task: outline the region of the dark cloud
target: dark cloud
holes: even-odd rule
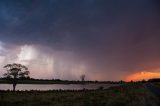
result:
[[[100,73],[100,75],[105,75],[103,79],[109,74],[110,75],[114,74],[114,78],[110,79],[120,79],[124,75],[116,75],[113,73],[118,73],[127,74],[134,71],[146,69],[151,68],[159,67],[160,48],[159,43],[160,38],[159,36],[160,32],[159,30],[160,26],[159,15],[159,1],[157,0],[149,1],[151,0],[125,0],[121,1],[117,0],[82,0],[78,1],[74,0],[15,0],[13,3],[13,0],[7,1],[1,1],[0,6],[0,35],[1,41],[8,43],[21,45],[24,44],[37,44],[49,47],[50,49],[62,51],[68,51],[73,52],[76,56],[74,61],[82,61],[89,66],[89,71],[92,73]]]

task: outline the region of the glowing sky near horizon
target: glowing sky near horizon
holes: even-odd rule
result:
[[[31,77],[35,78],[56,79],[79,80],[82,74],[86,74],[86,80],[127,80],[125,81],[133,80],[150,79],[148,78],[160,77],[160,35],[160,4],[159,0],[125,0],[121,1],[117,0],[116,1],[112,0],[0,0],[0,74],[0,78],[5,71],[2,67],[8,63],[20,63],[26,65],[29,69]]]
[[[159,68],[157,72],[156,72],[152,70],[148,71],[144,71],[135,73],[128,76],[125,81],[138,81],[147,80],[155,78],[160,78],[160,73]],[[152,73],[152,71],[153,71],[153,72]]]

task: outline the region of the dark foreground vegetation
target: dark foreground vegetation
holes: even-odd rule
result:
[[[147,89],[144,84],[140,83],[132,83],[128,84],[124,84],[123,86],[108,88],[110,89],[87,90],[75,91],[60,91],[62,90],[56,91],[18,91],[14,92],[10,91],[0,91],[0,106],[159,106],[158,103],[159,103],[158,98]]]
[[[158,82],[154,84],[156,85],[156,86],[160,88],[160,82]]]

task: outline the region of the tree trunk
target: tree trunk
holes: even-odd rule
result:
[[[15,91],[16,85],[17,84],[13,84],[13,91]]]
[[[13,90],[14,92],[16,87],[17,81],[17,77],[16,79],[17,75],[14,75],[13,84]]]

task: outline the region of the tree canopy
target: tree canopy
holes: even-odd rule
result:
[[[27,67],[23,65],[15,63],[11,64],[8,64],[3,67],[6,69],[7,73],[4,74],[5,77],[10,78],[24,78],[29,76],[29,72]]]

